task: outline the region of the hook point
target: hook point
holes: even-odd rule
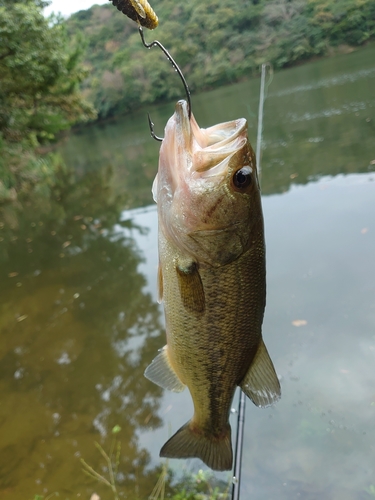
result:
[[[154,123],[152,121],[149,113],[147,113],[149,126],[150,132],[152,137],[156,140],[160,142],[164,141],[163,140],[163,138],[157,136],[154,131]]]

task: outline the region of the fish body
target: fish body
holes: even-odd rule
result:
[[[214,470],[229,470],[232,466],[231,429],[229,422],[229,414],[235,389],[238,385],[257,406],[267,406],[280,398],[280,386],[271,360],[262,339],[262,324],[266,298],[264,229],[259,185],[254,154],[247,137],[247,123],[245,119],[236,120],[205,129],[199,127],[193,116],[189,117],[187,103],[179,100],[174,114],[167,123],[164,140],[161,146],[158,173],[153,186],[154,198],[158,205],[159,231],[159,297],[164,303],[167,344],[146,370],[145,376],[162,387],[178,392],[188,387],[194,403],[194,414],[191,420],[166,442],[159,455],[172,458],[198,457]]]

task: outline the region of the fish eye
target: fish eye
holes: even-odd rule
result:
[[[236,188],[241,190],[246,188],[251,184],[252,180],[252,170],[250,166],[245,166],[238,170],[237,170],[233,176],[233,181],[234,185]]]

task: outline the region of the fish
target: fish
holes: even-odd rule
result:
[[[248,140],[247,121],[243,118],[218,124],[205,129],[199,127],[185,99],[176,103],[174,115],[168,120],[160,150],[158,170],[152,190],[158,209],[158,244],[159,250],[158,295],[164,306],[167,342],[145,371],[146,378],[166,389],[180,393],[187,385],[194,404],[194,416],[161,447],[160,456],[171,458],[199,458],[213,470],[228,470],[232,468],[233,457],[229,416],[233,398],[237,385],[259,408],[274,404],[281,396],[279,379],[262,338],[262,326],[266,297],[265,241],[260,189],[254,152]]]

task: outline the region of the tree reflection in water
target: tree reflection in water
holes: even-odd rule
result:
[[[97,471],[102,471],[103,462],[94,445],[95,439],[107,450],[112,440],[111,429],[118,424],[122,429],[119,438],[121,442],[120,473],[117,479],[124,492],[132,498],[144,498],[151,492],[161,468],[149,469],[149,453],[138,445],[137,430],[144,428],[154,428],[162,424],[157,414],[162,389],[146,381],[143,375],[147,362],[161,345],[164,332],[161,326],[158,306],[145,290],[146,278],[137,270],[142,258],[137,247],[137,236],[145,230],[134,225],[131,220],[121,222],[121,212],[125,199],[112,197],[109,182],[111,173],[98,171],[78,181],[67,176],[51,198],[40,197],[2,208],[0,254],[1,266],[0,297],[2,341],[0,345],[0,387],[1,395],[0,418],[0,493],[7,493],[6,499],[28,498],[37,493],[45,495],[57,490],[60,494],[88,497],[94,489],[100,491],[100,487],[85,477],[81,470],[80,457],[84,457]],[[122,226],[121,234],[114,228]]]

